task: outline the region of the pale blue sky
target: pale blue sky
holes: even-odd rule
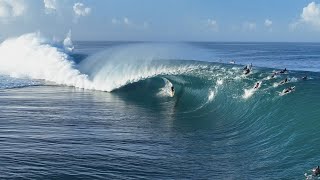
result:
[[[131,40],[154,41],[315,41],[320,42],[320,2],[315,1],[301,0],[296,1],[288,0],[230,0],[226,1],[216,0],[0,0],[0,35],[1,39],[11,36],[20,35],[24,33],[39,31],[46,35],[61,38],[71,29],[74,40]]]

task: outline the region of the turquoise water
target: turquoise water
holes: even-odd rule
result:
[[[0,179],[6,179],[247,179],[305,179],[304,173],[311,174],[311,169],[319,164],[320,110],[319,44],[277,43],[261,43],[254,45],[246,43],[187,43],[183,45],[139,43],[93,42],[77,42],[73,53],[67,53],[56,47],[51,47],[49,52],[41,46],[37,46],[35,55],[45,59],[36,62],[30,67],[22,63],[9,71],[2,69],[0,81]],[[247,76],[243,75],[242,67],[249,62],[253,62],[253,72]],[[268,78],[272,73],[286,67],[289,73],[278,75],[272,79]],[[280,95],[284,88],[295,86],[295,91],[285,95]],[[175,95],[171,98],[169,91],[172,84],[175,88]],[[258,90],[252,89],[256,82],[263,83]],[[283,85],[277,84],[286,77],[290,81]],[[9,62],[0,61],[9,70]],[[28,55],[32,55],[35,48],[30,48]],[[237,64],[227,64],[231,60],[235,60]],[[305,75],[309,76],[306,80],[300,79]],[[45,51],[46,56],[42,56],[40,51]],[[35,59],[26,56],[25,60]],[[48,60],[49,64],[41,64]]]

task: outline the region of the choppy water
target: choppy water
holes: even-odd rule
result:
[[[73,53],[67,52],[63,47],[49,42],[34,34],[30,34],[1,43],[0,51],[0,179],[191,179],[305,179],[304,173],[311,174],[311,169],[319,163],[320,112],[319,107],[320,103],[319,44],[281,43],[259,43],[255,45],[244,43],[192,43],[178,44],[95,42],[77,42]],[[242,73],[243,64],[253,63],[253,72],[247,76]],[[276,75],[272,80],[271,73],[285,67],[289,69],[289,73]],[[281,97],[282,90],[295,85],[295,91]],[[256,82],[262,82],[261,87],[257,91],[253,88]],[[175,95],[170,97],[171,84],[175,87]],[[290,81],[286,84],[278,85],[285,77]],[[233,59],[239,64],[227,64]],[[307,74],[307,80],[300,79]],[[8,51],[12,46],[16,49]]]

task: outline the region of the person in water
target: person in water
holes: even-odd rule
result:
[[[287,72],[289,71],[285,68],[285,69],[280,71],[280,72],[278,73],[283,74]]]
[[[248,68],[244,70],[244,74],[246,75],[250,73],[252,71]]]
[[[286,78],[278,84],[280,84],[280,85],[284,84],[288,82],[288,78]]]
[[[275,78],[276,73],[274,73],[269,77],[271,78]]]
[[[248,70],[249,68],[249,71],[252,67],[252,62],[250,65],[246,65],[243,69],[244,70]]]
[[[259,88],[260,84],[260,82],[257,82],[254,88],[255,89]]]
[[[243,69],[243,70],[247,70],[248,69],[248,65],[246,65]]]
[[[317,168],[313,169],[313,174],[314,176],[318,176],[320,173],[320,167],[318,165]]]
[[[290,87],[286,88],[283,92],[284,93],[288,93],[294,90],[294,87]]]
[[[306,76],[304,76],[300,79],[304,80],[307,80],[307,74]]]
[[[171,86],[171,89],[173,95],[175,91],[174,86]]]

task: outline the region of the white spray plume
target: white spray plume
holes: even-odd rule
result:
[[[72,42],[71,38],[72,34],[71,36],[71,31],[70,29],[66,37],[63,42],[64,47],[67,52],[73,52],[74,48],[73,42]]]
[[[109,92],[128,84],[159,75],[170,74],[179,74],[188,72],[198,68],[199,65],[188,64],[184,65],[180,64],[176,66],[171,63],[167,63],[160,59],[179,59],[179,55],[175,54],[178,46],[158,45],[151,44],[147,45],[137,45],[137,44],[112,48],[94,55],[86,59],[81,63],[77,65],[70,58],[66,50],[40,36],[40,33],[32,33],[9,39],[0,44],[0,74],[3,74],[15,77],[25,77],[33,79],[41,79],[63,85],[72,86],[80,88],[105,91]],[[64,47],[72,47],[71,31],[64,41]]]
[[[74,64],[68,60],[68,55],[62,52],[62,51],[55,47],[50,46],[44,38],[40,37],[40,33],[32,33],[23,35],[17,38],[13,38],[5,40],[0,46],[0,73],[8,75],[15,77],[26,77],[34,79],[43,79],[47,81],[51,81],[62,85],[73,86],[83,88],[92,88],[91,83],[87,80],[87,76],[80,73],[78,70],[74,69]]]
[[[82,62],[79,66],[80,71],[86,73],[97,89],[102,89],[108,91],[122,87],[124,85],[139,81],[140,80],[150,78],[159,75],[185,73],[193,70],[199,66],[197,65],[181,65],[166,64],[164,59],[180,59],[176,53],[180,47],[174,45],[142,44],[135,44],[133,45],[129,45],[125,47],[117,47],[98,53]]]

